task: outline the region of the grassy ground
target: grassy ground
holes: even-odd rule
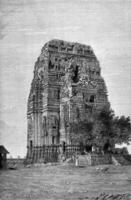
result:
[[[76,167],[72,165],[47,165],[45,166],[37,166],[29,168],[25,168],[23,167],[16,170],[10,170],[0,171],[0,200],[46,200],[50,199],[55,200],[77,200],[88,199],[88,197],[96,196],[103,192],[108,194],[127,193],[131,193],[131,166],[112,166],[114,165],[106,166],[96,166],[90,167],[90,166],[82,168],[83,167]],[[106,169],[104,170],[100,168]]]

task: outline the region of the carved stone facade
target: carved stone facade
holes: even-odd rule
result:
[[[101,75],[101,70],[99,62],[96,57],[91,47],[83,44],[66,42],[61,40],[52,40],[45,44],[41,51],[41,53],[37,60],[35,64],[34,71],[34,77],[31,86],[28,102],[27,121],[28,119],[28,148],[30,149],[34,147],[40,147],[44,145],[57,144],[64,142],[70,144],[69,122],[87,119],[92,116],[95,112],[99,112],[104,106],[109,106],[109,104],[107,96],[107,92],[104,80]]]

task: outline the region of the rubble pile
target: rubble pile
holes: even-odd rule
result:
[[[103,193],[101,194],[97,197],[92,200],[131,200],[131,194],[127,193],[119,194],[107,194]]]

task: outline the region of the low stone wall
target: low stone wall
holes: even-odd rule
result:
[[[23,166],[24,164],[24,159],[20,158],[21,159],[15,158],[11,158],[7,159],[7,168],[14,167],[14,166],[19,167]]]
[[[23,164],[45,163],[50,163],[64,161],[68,159],[77,157],[79,154],[79,156],[84,154],[84,158],[81,157],[81,160],[84,159],[88,166],[89,165],[96,165],[113,164],[113,156],[116,154],[109,154],[109,153],[102,155],[104,154],[99,154],[94,152],[92,153],[88,153],[81,150],[81,146],[77,145],[64,145],[66,146],[58,145],[47,145],[39,147],[34,147],[28,151],[26,159]],[[131,164],[131,157],[127,155],[126,156],[117,154],[115,157],[117,161],[123,164],[129,164],[129,161],[130,161]],[[16,162],[18,163],[17,159]],[[127,160],[129,160],[128,163]],[[83,162],[85,162],[84,161],[80,161]],[[119,159],[118,157],[119,155]]]
[[[78,165],[79,166],[90,166],[101,165],[112,164],[112,158],[110,154],[100,155],[102,154],[96,154],[88,153],[90,154],[80,155],[77,157]]]
[[[91,166],[96,165],[101,165],[108,164],[112,164],[112,159],[110,154],[100,155],[102,154],[96,154],[92,153],[94,154],[88,154],[87,157],[89,165],[93,165]]]
[[[131,165],[131,156],[129,155],[115,154],[113,154],[112,157],[112,163],[116,165]]]
[[[41,163],[41,162],[45,163],[54,162],[59,162],[59,158],[62,156],[66,157],[65,158],[65,160],[72,157],[73,156],[78,153],[80,153],[80,146],[76,145],[65,145],[63,148],[62,145],[44,145],[46,146],[38,147],[34,147],[28,151],[26,161],[25,159],[25,164]]]
[[[92,153],[92,154],[87,155],[88,159],[88,163],[90,163],[90,165],[99,165],[108,164],[123,165],[131,165],[131,157],[130,155],[126,155],[125,157],[125,155],[117,154],[104,154],[104,155]]]

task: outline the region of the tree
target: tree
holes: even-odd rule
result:
[[[114,125],[113,123],[114,127],[113,126],[114,130],[114,140],[116,144],[120,144],[124,143],[129,144],[129,142],[131,139],[131,125],[130,118],[128,117],[123,116],[119,117],[115,117],[114,120]]]
[[[93,130],[92,134],[96,135],[94,142],[94,145],[103,150],[106,151],[110,148],[112,148],[114,146],[114,142],[113,137],[114,137],[113,128],[113,122],[114,114],[113,110],[104,108],[101,112],[96,115],[94,122]]]
[[[111,148],[115,147],[115,144],[120,144],[124,143],[128,144],[131,138],[131,124],[130,119],[129,117],[121,116],[122,117],[115,116],[114,111],[110,109],[103,109],[97,116],[94,122],[93,130],[92,134],[96,135],[95,140],[96,138],[95,145],[101,148],[105,151]]]
[[[131,125],[130,118],[128,117],[123,116],[119,117],[115,116],[114,112],[113,110],[104,108],[102,111],[97,114],[93,116],[92,120],[86,120],[82,121],[80,120],[77,122],[70,123],[70,138],[73,143],[83,143],[84,145],[88,145],[95,146],[102,150],[107,151],[108,151],[114,147],[115,147],[115,144],[120,144],[124,143],[128,144],[131,138]]]
[[[91,134],[93,126],[93,122],[88,120],[89,121],[85,120],[83,121],[79,120],[78,122],[70,122],[70,139],[72,142],[73,143],[81,144],[81,143],[85,145],[86,144],[91,144],[92,138],[92,134]]]

